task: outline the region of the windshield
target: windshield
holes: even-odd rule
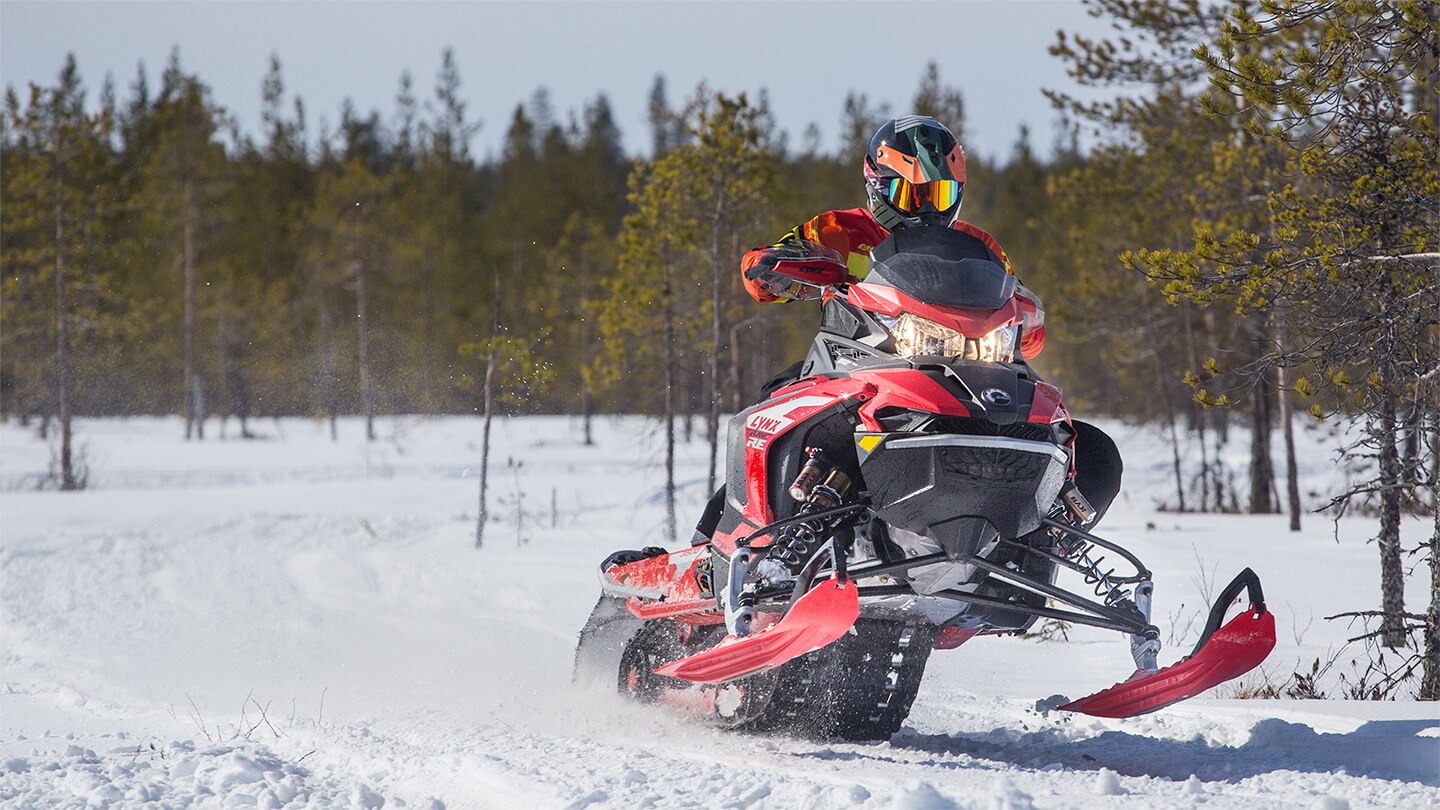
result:
[[[1005,305],[1015,293],[1016,279],[1001,265],[991,260],[983,245],[974,238],[948,228],[902,228],[875,249],[871,255],[871,267],[864,283],[891,287],[928,304],[969,309],[996,310]]]

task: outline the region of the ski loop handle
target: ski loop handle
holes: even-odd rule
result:
[[[1137,582],[1141,580],[1150,579],[1152,575],[1150,571],[1136,555],[1116,543],[1106,540],[1080,528],[1047,516],[1041,519],[1041,523],[1046,526],[1060,531],[1065,534],[1078,537],[1088,542],[1111,551],[1122,557],[1137,569]]]
[[[1204,631],[1190,655],[1194,656],[1201,650],[1223,623],[1230,603],[1243,591],[1247,591],[1251,602],[1250,610],[1257,616],[1262,616],[1267,612],[1260,580],[1253,570],[1247,567],[1243,570],[1227,585],[1213,604]]]

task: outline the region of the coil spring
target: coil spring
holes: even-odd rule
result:
[[[1095,596],[1102,599],[1106,607],[1113,607],[1119,603],[1131,600],[1131,591],[1113,582],[1113,577],[1117,569],[1113,568],[1106,570],[1101,567],[1105,560],[1105,555],[1091,556],[1094,545],[1083,541],[1067,542],[1062,541],[1060,545],[1065,555],[1085,570],[1080,572],[1086,585],[1091,587]]]
[[[805,522],[795,526],[770,548],[769,556],[786,566],[793,573],[797,573],[809,557],[819,538],[814,528]]]

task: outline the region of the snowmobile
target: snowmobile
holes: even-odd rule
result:
[[[601,597],[581,634],[576,656],[577,679],[596,679],[638,700],[681,706],[725,727],[854,740],[886,740],[901,727],[915,699],[929,656],[983,634],[1020,635],[1041,618],[1109,629],[1128,635],[1135,671],[1125,682],[1057,708],[1108,718],[1149,713],[1246,673],[1266,658],[1276,639],[1258,577],[1247,568],[1218,596],[1198,644],[1182,662],[1160,668],[1160,631],[1151,621],[1152,573],[1133,552],[1090,531],[1097,513],[1075,484],[1074,429],[1058,388],[1044,382],[1024,363],[1017,346],[1023,317],[1014,295],[1016,279],[997,263],[976,256],[950,229],[915,228],[898,231],[874,250],[863,282],[824,286],[821,325],[799,378],[734,417],[729,426],[724,510],[712,536],[678,552],[652,548],[612,553],[599,567]],[[1244,591],[1249,605],[1226,623],[1227,610]],[[1083,585],[1056,584],[1062,571]]]

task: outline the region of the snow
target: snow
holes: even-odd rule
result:
[[[84,420],[76,428],[93,487],[79,494],[36,490],[54,450],[30,428],[0,423],[0,806],[660,808],[919,807],[1011,808],[1210,807],[1440,807],[1440,706],[1409,701],[1238,700],[1227,686],[1147,717],[1106,720],[1053,711],[1060,694],[1077,698],[1121,680],[1131,671],[1126,640],[1097,630],[1071,629],[1068,642],[983,638],[934,655],[909,722],[889,743],[864,745],[733,735],[569,684],[575,637],[598,593],[593,566],[606,552],[661,542],[661,449],[653,424],[637,418],[599,418],[594,448],[582,446],[577,420],[540,417],[497,421],[486,547],[473,549],[480,423],[467,418],[382,420],[380,441],[366,445],[359,422],[342,420],[338,443],[319,422],[255,422],[263,440],[186,442],[174,419]],[[1105,534],[1130,546],[1157,572],[1155,612],[1171,663],[1193,646],[1212,595],[1246,564],[1262,576],[1281,640],[1265,667],[1275,681],[1331,658],[1358,629],[1322,617],[1378,604],[1378,563],[1370,519],[1307,516],[1303,533],[1290,534],[1284,516],[1184,515],[1154,511],[1170,492],[1168,449],[1152,431],[1107,423],[1127,458],[1126,491],[1104,523]],[[1303,492],[1324,493],[1346,480],[1328,431],[1301,431]],[[705,500],[705,447],[699,440],[680,449],[682,523],[693,520]],[[1348,651],[1321,683],[1334,696],[1340,673],[1354,678]],[[1411,610],[1424,605],[1423,568],[1406,597]],[[1242,437],[1231,437],[1236,467],[1249,452]],[[1425,537],[1429,525],[1411,520],[1406,537]]]

